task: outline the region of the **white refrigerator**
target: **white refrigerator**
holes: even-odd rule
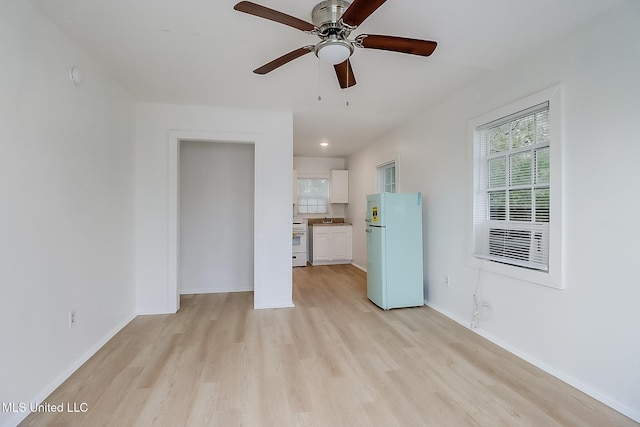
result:
[[[423,276],[422,202],[422,193],[381,193],[367,196],[366,232],[367,236],[367,294],[369,299],[383,309],[420,306],[424,305]]]

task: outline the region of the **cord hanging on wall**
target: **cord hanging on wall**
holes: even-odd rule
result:
[[[471,323],[471,329],[476,329],[478,326],[480,321],[484,321],[492,319],[493,312],[491,304],[485,300],[479,300],[480,289],[482,268],[484,260],[482,260],[480,266],[478,269],[478,274],[475,292],[473,294],[474,307],[474,311]]]

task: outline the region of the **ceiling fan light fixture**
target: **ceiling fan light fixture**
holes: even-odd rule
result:
[[[430,56],[437,46],[437,42],[396,36],[368,34],[361,34],[349,41],[350,34],[356,29],[387,0],[322,0],[313,8],[311,17],[313,24],[276,10],[248,1],[241,1],[234,6],[235,10],[285,25],[319,37],[321,41],[314,45],[309,45],[296,49],[281,56],[252,71],[261,75],[266,74],[298,58],[313,51],[320,61],[333,65],[340,88],[346,89],[356,85],[354,73],[349,59],[355,48],[375,49],[422,56]],[[317,101],[322,101],[319,95]]]
[[[315,48],[315,53],[318,58],[324,62],[334,65],[342,63],[350,57],[354,50],[353,46],[350,42],[336,38],[329,38],[318,43]]]

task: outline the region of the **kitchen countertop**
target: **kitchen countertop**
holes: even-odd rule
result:
[[[332,223],[317,223],[311,225],[313,226],[349,226],[353,225],[351,223],[341,222],[336,222]]]
[[[310,218],[307,220],[309,226],[318,225],[352,225],[350,224],[345,224],[345,219],[342,217],[327,217],[323,218]],[[328,222],[323,222],[326,221]]]

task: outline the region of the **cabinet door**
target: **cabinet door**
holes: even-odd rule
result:
[[[345,227],[334,227],[336,228],[331,234],[331,241],[330,245],[331,249],[331,259],[336,260],[347,260],[347,237]]]
[[[348,203],[349,201],[348,193],[349,187],[349,180],[348,182],[349,170],[331,170],[331,180],[330,203]]]
[[[328,233],[314,231],[313,236],[313,261],[326,261],[330,260],[330,234]]]

